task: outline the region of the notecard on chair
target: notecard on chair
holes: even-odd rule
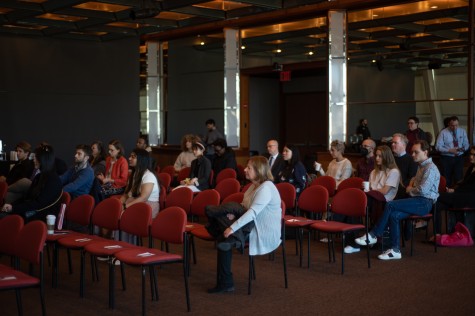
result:
[[[155,254],[148,252],[144,252],[146,253],[141,253],[136,256],[143,257],[153,256]]]

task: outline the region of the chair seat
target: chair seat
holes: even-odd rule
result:
[[[434,216],[430,213],[429,214],[423,215],[413,215],[409,216],[409,219],[413,220],[420,219],[430,219]]]
[[[181,261],[183,257],[180,255],[168,253],[157,249],[142,247],[136,247],[136,248],[124,250],[116,253],[115,257],[123,263],[131,265],[149,265],[159,263],[164,263]]]
[[[319,231],[331,233],[346,232],[350,231],[357,230],[365,229],[365,225],[361,224],[351,224],[335,221],[324,221],[320,220],[315,223],[309,226],[313,229],[319,230]]]
[[[313,220],[303,217],[299,217],[287,215],[284,218],[286,227],[305,227],[317,222],[317,220]]]
[[[187,222],[185,229],[185,232],[189,233],[193,230],[194,230],[198,228],[204,228],[204,225],[199,223],[191,222]]]
[[[88,244],[94,241],[105,240],[103,241],[109,240],[98,236],[90,235],[77,234],[77,235],[70,236],[59,239],[58,242],[61,246],[73,249],[82,249]]]
[[[74,235],[80,234],[80,233],[72,231],[66,230],[62,231],[55,232],[54,234],[48,234],[47,237],[46,242],[54,242],[60,239]]]
[[[138,246],[122,241],[105,240],[103,241],[95,241],[84,246],[84,250],[89,253],[96,256],[112,256],[118,252],[124,250],[128,248],[134,248]]]
[[[191,233],[192,235],[204,240],[213,241],[215,240],[209,233],[205,227],[203,226],[199,227],[196,227],[198,228],[192,230]]]
[[[8,266],[0,265],[0,290],[16,288],[29,287],[34,286],[40,284],[40,279],[29,275],[20,271],[14,269]]]

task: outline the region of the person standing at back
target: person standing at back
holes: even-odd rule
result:
[[[368,127],[368,123],[367,119],[363,118],[364,119],[360,119],[359,125],[356,130],[356,134],[361,135],[363,140],[370,138],[371,138],[371,134],[369,129]]]
[[[274,180],[274,182],[277,182],[277,178],[279,173],[281,172],[284,167],[284,161],[282,156],[279,152],[279,149],[277,140],[272,139],[267,142],[267,149],[269,156],[269,164]]]
[[[412,117],[409,117],[407,122],[408,126],[408,129],[405,134],[408,140],[408,144],[406,148],[407,153],[410,154],[412,146],[416,140],[424,140],[428,141],[426,133],[420,128],[419,127],[419,121],[418,117],[414,116],[410,116]]]
[[[406,153],[406,150],[408,141],[406,136],[399,133],[395,133],[392,138],[391,147],[394,157],[397,166],[400,172],[401,176],[401,180],[402,184],[399,185],[398,192],[395,199],[398,199],[406,197],[406,191],[405,189],[408,185],[410,181],[415,175],[417,171],[417,165],[409,154]]]
[[[469,143],[466,131],[462,128],[459,127],[459,121],[457,116],[452,116],[449,120],[449,125],[441,131],[437,139],[436,146],[436,150],[440,152],[440,161],[442,168],[441,173],[446,179],[448,188],[456,184],[463,178],[463,172],[464,162],[463,155],[469,148]]]
[[[213,143],[219,138],[223,139],[225,138],[223,134],[216,128],[216,124],[214,120],[215,119],[208,119],[205,123],[207,130],[207,131],[203,139],[204,145],[205,145],[206,157],[212,161],[215,152],[213,147]]]

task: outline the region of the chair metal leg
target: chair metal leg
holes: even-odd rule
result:
[[[191,311],[191,307],[189,295],[189,291],[188,276],[189,272],[187,267],[186,266],[185,259],[184,257],[183,264],[183,269],[185,286],[185,290],[187,306],[187,311],[189,312]],[[158,292],[157,295],[158,297]]]
[[[21,290],[19,289],[17,289],[15,290],[16,298],[18,313],[18,315],[21,316],[23,315],[22,302],[21,294]]]
[[[342,257],[341,261],[342,261],[341,273],[343,276],[344,272],[344,260],[345,256],[344,256],[345,240],[345,233],[342,233]]]
[[[80,274],[80,297],[83,298],[84,296],[85,277],[85,253],[82,249],[80,252]]]
[[[58,246],[55,241],[52,246],[53,248],[53,254],[52,273],[52,286],[53,288],[57,288],[58,280],[58,275],[59,255],[59,251]]]
[[[109,308],[114,309],[115,305],[115,265],[111,257],[108,261],[109,269]]]
[[[254,263],[253,256],[249,255],[249,268],[248,285],[248,295],[252,294],[251,293],[251,284],[253,276],[254,266],[253,268]]]
[[[282,242],[281,246],[282,250],[283,261],[284,275],[285,287],[287,290],[288,286],[287,269],[286,257],[286,253],[285,238]]]
[[[413,248],[414,232],[415,232],[414,227],[414,221],[412,220],[410,221],[411,229],[410,227],[411,231],[411,245],[410,256],[413,256]]]
[[[142,270],[142,274],[141,278],[142,282],[142,315],[145,316],[146,314],[146,309],[145,294],[146,296],[145,288],[146,270],[146,266],[142,266],[141,268]]]
[[[41,305],[42,311],[42,315],[45,316],[46,316],[46,308],[45,303],[44,290],[41,285],[39,289],[40,295]]]

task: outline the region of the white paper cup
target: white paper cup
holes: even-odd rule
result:
[[[368,192],[370,189],[370,185],[369,181],[364,181],[363,184],[363,188],[365,192]]]
[[[54,229],[55,225],[56,217],[55,215],[47,215],[46,219],[47,227],[47,233],[50,234],[54,234]]]

